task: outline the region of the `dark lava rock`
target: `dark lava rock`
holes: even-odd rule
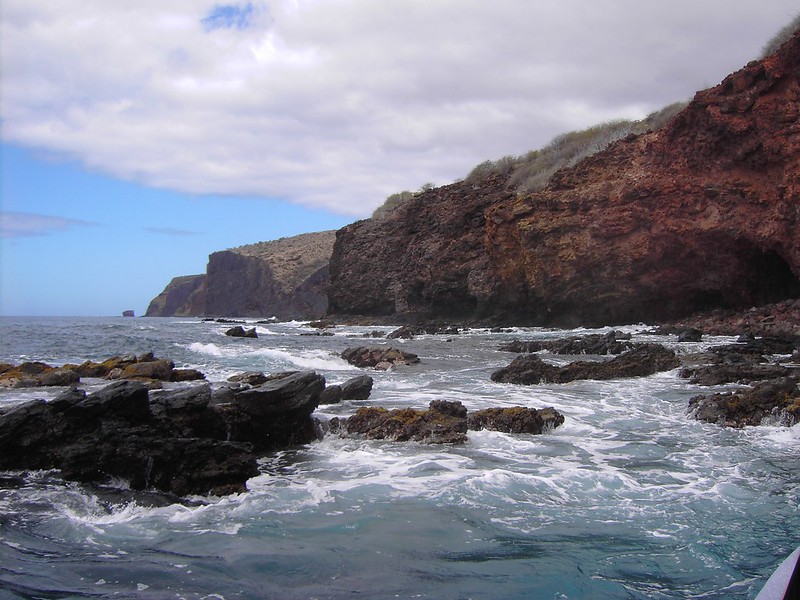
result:
[[[414,441],[430,443],[465,443],[467,428],[466,410],[460,402],[433,401],[428,410],[406,409],[388,410],[384,408],[363,407],[342,423],[332,423],[332,430],[343,429],[349,434],[360,434],[372,439],[385,439],[395,441]]]
[[[241,326],[236,326],[227,330],[225,333],[226,336],[246,338],[257,338],[256,327],[245,329]]]
[[[509,408],[492,408],[476,411],[469,414],[468,421],[469,430],[480,430],[484,429],[512,433],[521,433],[540,434],[551,430],[563,424],[564,416],[551,407],[539,409],[520,407],[511,407]]]
[[[577,361],[563,367],[558,367],[544,362],[536,355],[520,355],[509,365],[492,373],[491,377],[492,381],[503,383],[514,383],[528,385],[542,383],[563,383],[583,379],[604,380],[620,378],[645,376],[679,367],[679,362],[674,352],[658,344],[643,344],[608,361],[598,362]]]
[[[348,380],[341,385],[342,400],[365,400],[369,398],[374,383],[372,377],[365,375],[361,375]]]
[[[678,342],[700,342],[702,339],[702,332],[695,328],[688,328],[681,330],[678,334]]]
[[[606,334],[592,334],[585,336],[554,340],[537,340],[525,341],[515,340],[500,347],[499,350],[517,353],[531,353],[545,350],[554,354],[569,355],[591,354],[598,355],[619,354],[634,347],[632,343],[627,340],[631,338],[613,331]]]
[[[708,386],[719,385],[730,383],[744,383],[785,377],[797,371],[778,364],[758,364],[740,363],[738,364],[727,364],[707,365],[696,367],[688,367],[681,370],[680,377],[689,379],[690,383]]]
[[[337,404],[342,401],[342,386],[334,384],[326,386],[324,390],[320,394],[319,401],[319,405],[326,405]]]
[[[143,382],[119,379],[89,396],[82,390],[72,389],[59,395],[50,402],[35,400],[0,412],[0,470],[60,469],[65,478],[81,481],[102,481],[113,476],[128,480],[132,489],[153,488],[178,495],[234,492],[244,490],[246,480],[258,473],[256,459],[263,453],[309,442],[319,436],[311,416],[325,383],[323,376],[300,371],[257,386],[234,384],[223,394],[212,393],[208,384],[150,393]]]
[[[467,430],[489,429],[511,433],[524,433],[539,434],[549,431],[563,423],[564,417],[552,408],[535,409],[519,407],[486,409],[469,414],[461,402],[455,401],[433,400],[427,410],[405,409],[389,410],[375,407],[361,408],[349,419],[334,419],[329,423],[331,432],[364,435],[371,439],[385,439],[395,441],[415,441],[431,443],[464,443],[467,438]]]
[[[757,383],[752,389],[721,394],[701,395],[690,398],[688,406],[688,414],[697,420],[732,427],[757,426],[767,422],[772,424],[790,426],[800,422],[800,392],[796,381],[789,377]]]
[[[419,362],[418,356],[414,354],[390,347],[366,348],[368,347],[351,347],[344,350],[341,354],[341,358],[358,367],[372,367],[377,369],[386,370],[394,366],[415,364]]]
[[[413,334],[410,328],[406,326],[402,326],[386,335],[386,339],[413,339]]]

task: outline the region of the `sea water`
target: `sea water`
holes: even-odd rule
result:
[[[338,357],[348,346],[389,344],[420,355],[421,363],[384,372],[368,371],[375,381],[370,399],[318,408],[319,420],[349,416],[360,406],[425,408],[434,399],[459,400],[470,410],[502,406],[554,407],[566,416],[562,427],[541,436],[471,431],[466,445],[425,445],[329,436],[320,441],[265,457],[245,493],[173,503],[151,495],[125,492],[122,480],[111,487],[81,485],[60,479],[58,472],[0,473],[0,598],[276,599],[347,598],[517,599],[634,598],[753,598],[771,572],[800,542],[800,428],[767,427],[728,429],[690,419],[685,412],[690,396],[736,387],[700,388],[678,377],[677,370],[642,378],[526,386],[492,383],[490,373],[515,357],[497,348],[512,339],[542,339],[611,331],[607,329],[566,331],[518,328],[495,333],[485,329],[388,341],[367,337],[374,331],[391,332],[391,327],[339,326],[327,337],[302,322],[255,324],[259,339],[225,337],[229,325],[190,318],[2,318],[0,362],[39,360],[56,365],[148,352],[203,371],[214,386],[243,371],[316,370],[332,385],[363,373]],[[674,338],[652,336],[644,324],[621,328],[638,341],[659,341],[684,354],[733,340],[709,336],[699,343],[677,343]],[[56,389],[0,390],[0,407],[57,395]],[[555,364],[602,357],[542,356]],[[85,380],[90,391],[105,385],[102,380]]]

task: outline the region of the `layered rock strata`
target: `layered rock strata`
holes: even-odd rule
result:
[[[476,182],[466,181],[421,193],[403,203],[384,219],[360,221],[338,231],[330,266],[329,312],[336,314],[389,315],[408,320],[437,318],[568,326],[662,321],[717,307],[746,307],[800,297],[800,31],[775,53],[729,76],[719,86],[700,92],[673,120],[659,130],[621,140],[601,152],[555,174],[543,191],[520,196],[507,189],[508,176],[498,174]]]
[[[213,253],[209,257],[206,274],[175,278],[160,295],[153,299],[145,316],[206,316],[221,315],[247,317],[276,317],[282,319],[314,319],[323,315],[327,308],[328,265],[335,234],[332,230],[295,236],[274,241],[258,243]]]

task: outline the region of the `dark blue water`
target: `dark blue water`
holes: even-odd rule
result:
[[[53,472],[0,474],[0,598],[433,598],[754,598],[767,576],[800,542],[800,428],[763,427],[729,430],[691,420],[684,414],[688,398],[701,391],[670,372],[639,379],[525,387],[491,383],[488,375],[514,357],[495,348],[514,337],[562,337],[566,332],[529,329],[500,334],[478,329],[455,336],[430,336],[392,343],[420,355],[422,364],[385,373],[376,371],[372,398],[318,410],[319,419],[350,415],[361,405],[425,408],[432,399],[460,400],[471,410],[491,406],[554,406],[567,417],[564,426],[543,437],[471,431],[464,446],[433,446],[330,437],[303,448],[266,457],[246,493],[222,498],[195,498],[190,505],[162,503],[159,499],[66,483]],[[215,383],[244,370],[315,369],[335,384],[360,373],[337,357],[346,346],[387,343],[363,337],[376,328],[342,327],[331,337],[301,335],[316,332],[300,323],[258,325],[259,340],[226,338],[226,325],[190,319],[2,319],[0,361],[42,360],[53,365],[151,351],[181,366],[199,368]],[[37,397],[52,398],[59,390],[0,390],[0,405]],[[660,337],[679,352],[692,352],[729,339],[712,337],[699,344],[682,344]],[[643,326],[627,327],[636,340],[654,340]],[[88,380],[91,390],[104,382]]]

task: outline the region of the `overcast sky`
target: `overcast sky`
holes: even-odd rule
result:
[[[463,176],[478,162],[541,147],[557,134],[620,117],[637,118],[712,85],[759,55],[763,45],[798,13],[797,0],[742,1],[738,0],[386,0],[281,0],[228,4],[194,0],[117,2],[106,0],[3,0],[0,5],[2,56],[3,279],[2,314],[116,314],[127,307],[141,312],[172,276],[202,271],[209,251],[343,224],[369,215],[389,194],[430,182],[441,185]],[[96,279],[112,285],[118,292],[97,303]],[[68,261],[74,272],[68,280],[53,268],[54,260]],[[33,278],[64,284],[57,297]],[[134,271],[113,283],[114,264]],[[92,255],[98,262],[90,270],[81,262]],[[150,269],[133,268],[142,259]]]

